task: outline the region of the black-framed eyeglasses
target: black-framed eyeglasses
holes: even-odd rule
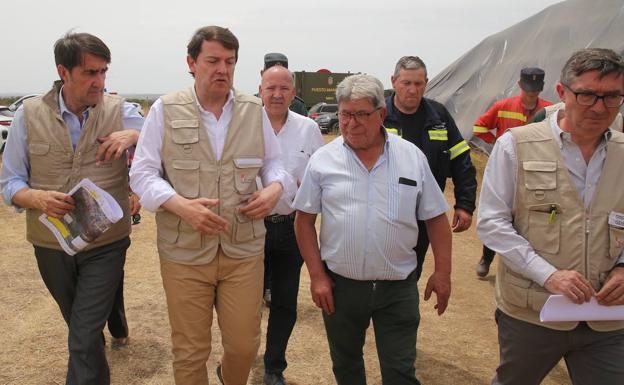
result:
[[[378,107],[373,110],[369,112],[363,111],[352,112],[342,111],[338,112],[339,117],[344,121],[346,122],[353,118],[360,122],[363,122],[369,119],[371,115],[377,111],[382,107]]]
[[[593,106],[601,98],[606,108],[616,108],[621,106],[624,102],[624,95],[613,94],[609,95],[603,95],[601,96],[594,93],[588,92],[580,92],[574,91],[571,87],[564,83],[562,83],[567,89],[575,95],[578,104],[584,106]]]

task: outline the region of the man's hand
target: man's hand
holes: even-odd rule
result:
[[[254,192],[248,202],[244,207],[240,208],[240,212],[253,219],[261,219],[269,215],[281,197],[283,191],[282,184],[275,182],[259,191]]]
[[[213,212],[209,208],[218,205],[218,199],[199,198],[189,200],[182,197],[183,201],[179,201],[179,216],[195,230],[208,235],[215,235],[226,232],[228,228],[228,222],[224,219]]]
[[[105,137],[101,137],[97,139],[100,144],[96,153],[96,162],[105,161],[118,160],[128,148],[136,144],[139,136],[139,131],[134,129],[124,129],[126,130],[116,131]]]
[[[564,295],[574,303],[581,304],[584,302],[588,302],[595,293],[595,291],[591,284],[583,275],[576,271],[572,270],[559,270],[555,272],[545,281],[544,286],[548,291],[554,294],[560,294]]]
[[[460,208],[456,208],[454,212],[452,223],[452,231],[456,233],[462,232],[466,230],[471,226],[472,220],[472,214],[465,210]]]
[[[42,211],[46,214],[52,217],[59,218],[63,217],[67,213],[71,211],[75,208],[73,198],[67,194],[55,191],[47,191],[31,189],[30,191],[32,202],[32,206]]]
[[[624,305],[624,267],[615,267],[610,273],[601,290],[596,294],[596,298],[599,304],[608,306],[615,305]]]
[[[311,290],[312,299],[316,306],[323,310],[326,314],[330,315],[334,313],[335,310],[333,298],[333,291],[334,283],[327,273],[324,271],[314,276],[311,275],[310,292]]]
[[[434,307],[439,315],[443,314],[447,307],[451,292],[450,274],[439,272],[434,272],[428,280],[423,298],[428,301],[433,291],[436,293],[437,301],[436,305]]]
[[[130,215],[134,215],[138,214],[141,208],[140,200],[138,196],[135,193],[131,192],[129,196],[129,201]]]

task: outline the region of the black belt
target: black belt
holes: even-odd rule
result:
[[[265,222],[274,223],[283,223],[290,220],[294,220],[295,216],[295,212],[293,212],[287,215],[281,215],[277,214],[269,216],[268,216],[264,218]]]

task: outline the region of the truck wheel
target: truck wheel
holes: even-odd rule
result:
[[[336,135],[340,133],[339,122],[336,122],[332,124],[331,129],[331,133]]]

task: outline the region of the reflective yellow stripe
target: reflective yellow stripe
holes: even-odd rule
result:
[[[401,137],[401,136],[398,129],[394,128],[386,128],[386,132],[392,134],[396,135],[400,137]]]
[[[430,140],[435,140],[446,141],[448,140],[447,131],[445,130],[430,130],[428,131]]]
[[[461,154],[469,150],[469,146],[465,140],[463,140],[457,144],[450,149],[450,159],[452,160]]]
[[[478,126],[473,126],[473,133],[488,133],[489,131],[490,130],[486,127]]]
[[[504,111],[500,110],[502,111],[498,111],[498,117],[501,118],[506,118],[519,120],[523,122],[527,122],[527,116],[521,113],[517,112],[508,111]]]

